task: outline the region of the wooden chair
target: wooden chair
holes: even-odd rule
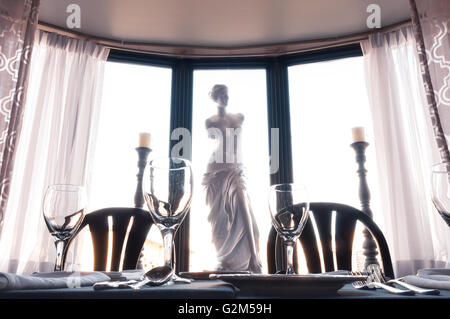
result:
[[[84,227],[89,226],[93,245],[94,255],[94,271],[105,271],[109,261],[111,265],[110,271],[119,271],[122,260],[123,269],[135,269],[137,265],[140,254],[148,233],[153,223],[152,219],[148,212],[139,208],[105,208],[90,213],[86,215],[78,232],[82,230]],[[108,246],[112,244],[110,260],[108,260]],[[112,234],[112,240],[109,239]]]
[[[313,215],[318,230],[319,238],[317,238],[313,227],[312,218],[309,219],[299,239],[301,243],[305,256],[308,269],[310,273],[318,273],[322,272],[319,250],[318,239],[321,242],[322,252],[326,272],[338,270],[352,270],[352,251],[356,222],[359,221],[368,229],[377,243],[381,258],[383,270],[387,277],[393,278],[394,274],[390,255],[387,243],[383,234],[377,225],[363,212],[353,207],[347,205],[336,203],[315,202],[310,204],[310,217]],[[284,253],[281,240],[273,227],[269,234],[267,249],[268,273],[274,273],[284,269]],[[335,237],[336,259],[337,264],[335,270],[332,246],[332,213],[336,211],[335,230]],[[298,270],[297,254],[294,255],[294,265]]]

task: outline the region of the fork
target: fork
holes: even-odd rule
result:
[[[392,284],[391,285],[395,283],[415,292],[416,293],[426,295],[439,295],[440,291],[437,289],[426,289],[415,286],[402,281],[401,280],[402,278],[387,280],[382,271],[379,265],[374,264],[372,265],[367,266],[367,270],[371,273],[374,280],[381,283],[388,284]]]
[[[374,281],[371,275],[369,275],[366,280],[356,281],[352,283],[352,286],[357,289],[372,289],[381,288],[393,294],[400,295],[414,295],[414,291],[410,290],[406,290],[398,289],[394,287],[387,285],[386,284]],[[362,276],[364,275],[360,272],[351,272],[352,275],[358,276]]]

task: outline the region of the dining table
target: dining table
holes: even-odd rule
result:
[[[411,295],[398,295],[392,294],[382,289],[364,290],[360,290],[353,287],[352,284],[347,284],[337,291],[323,294],[312,294],[304,293],[287,295],[281,291],[265,286],[255,293],[241,293],[239,289],[231,284],[218,280],[196,280],[190,283],[177,283],[154,287],[146,286],[138,290],[129,288],[95,290],[92,286],[76,288],[42,289],[26,290],[10,290],[0,291],[0,299],[336,299],[340,300],[351,299],[450,299],[450,290],[441,290],[439,295],[423,295],[419,294]]]

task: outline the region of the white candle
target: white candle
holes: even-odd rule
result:
[[[143,147],[150,148],[150,145],[151,137],[150,133],[140,133],[139,136],[139,147]]]
[[[353,142],[364,142],[365,140],[365,134],[364,127],[353,127],[352,130]]]

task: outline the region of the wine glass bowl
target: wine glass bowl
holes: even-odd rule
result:
[[[189,161],[181,158],[174,157],[153,159],[148,165],[144,174],[143,191],[143,195],[147,204],[151,217],[160,230],[163,237],[164,251],[164,261],[165,265],[174,269],[173,246],[173,237],[186,216],[192,200],[193,184],[191,165]],[[174,274],[171,281],[184,281]]]
[[[274,219],[273,225],[277,230],[278,234],[282,237],[282,240],[293,241],[297,240],[301,233],[306,223],[306,220],[301,220],[307,218],[307,208],[305,204],[298,204],[296,205],[292,205],[283,209],[279,211],[277,215],[273,217]]]
[[[434,165],[432,171],[432,200],[437,210],[443,219],[447,224],[450,228],[450,162],[444,162],[439,164]]]
[[[55,242],[57,256],[55,264],[55,271],[59,271],[63,270],[67,251],[70,241],[80,226],[84,217],[87,200],[86,193],[84,187],[76,185],[59,184],[55,185],[50,185],[46,190],[43,202],[43,214],[45,222],[50,233],[53,237]]]
[[[179,158],[159,158],[152,160],[149,164],[149,174],[144,183],[144,197],[148,206],[152,217],[156,225],[161,228],[171,228],[178,227],[184,219],[189,208],[192,198],[192,173],[189,161]]]
[[[293,253],[296,242],[300,236],[307,222],[309,213],[309,206],[307,190],[304,186],[290,183],[284,184],[271,185],[269,193],[269,208],[272,220],[272,224],[274,228],[283,241],[286,251],[286,274],[295,274],[293,263]]]
[[[75,233],[82,221],[84,214],[84,208],[78,211],[65,217],[49,217],[45,216],[45,221],[51,235],[56,237],[60,240],[65,240],[70,238]]]

